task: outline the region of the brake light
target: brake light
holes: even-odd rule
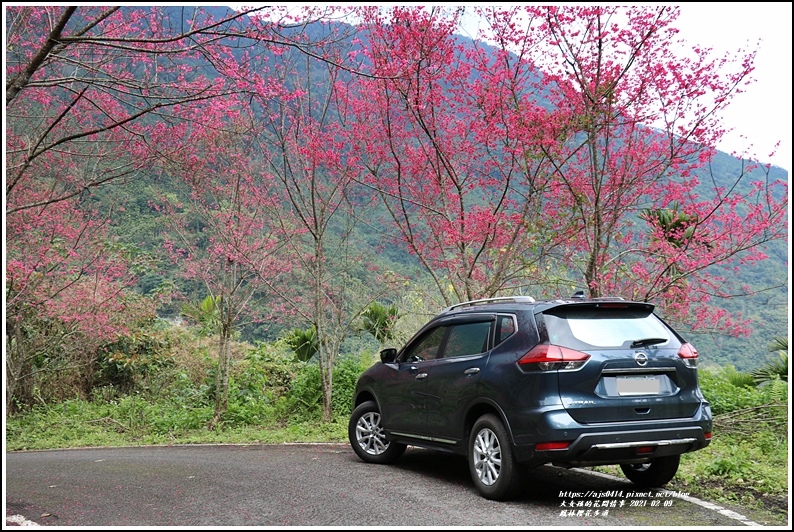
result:
[[[712,438],[712,432],[706,432],[705,431],[704,436],[706,440],[711,440]]]
[[[544,371],[553,370],[575,370],[581,368],[590,357],[588,354],[571,349],[555,345],[547,345],[543,344],[535,347],[523,356],[518,362],[519,366],[525,369],[533,369],[534,366]]]
[[[678,356],[682,359],[687,367],[693,368],[697,368],[698,362],[698,352],[692,344],[688,343],[684,343],[681,347],[678,352]]]
[[[570,442],[565,441],[559,442],[551,442],[539,443],[535,446],[537,451],[562,450],[567,449],[570,443]]]

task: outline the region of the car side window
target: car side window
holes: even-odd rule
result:
[[[403,362],[415,362],[434,359],[438,356],[441,343],[443,340],[447,327],[437,327],[424,335],[421,339],[408,350],[402,358]]]
[[[471,355],[482,353],[488,350],[488,340],[491,327],[491,321],[485,321],[483,322],[467,323],[455,325],[452,328],[444,350],[443,357],[447,358]]]
[[[511,315],[500,315],[497,319],[496,335],[495,340],[495,346],[498,345],[514,334],[516,331],[515,317]]]

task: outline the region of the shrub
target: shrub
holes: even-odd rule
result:
[[[283,342],[258,343],[247,351],[243,360],[232,370],[232,382],[230,386],[230,397],[239,400],[256,400],[263,398],[271,402],[287,393],[296,374],[299,370],[301,365]]]
[[[272,343],[260,343],[249,349],[243,360],[236,364],[231,373],[229,407],[222,420],[226,427],[250,424],[263,424],[275,422],[315,422],[322,416],[322,390],[320,368],[316,361],[301,362],[283,339]],[[334,368],[333,381],[332,406],[335,417],[346,419],[351,410],[352,399],[358,377],[372,363],[373,355],[367,352],[362,355],[342,355]]]
[[[333,381],[332,406],[334,417],[343,417],[347,419],[352,411],[353,398],[357,382],[360,375],[372,365],[373,355],[365,352],[358,356],[348,356],[341,359],[334,370]]]
[[[732,365],[727,365],[721,369],[721,376],[731,384],[736,387],[744,387],[755,388],[756,383],[752,375],[749,373],[739,371]]]
[[[156,329],[151,331],[135,331],[112,342],[100,348],[99,366],[95,386],[111,386],[120,393],[129,393],[140,387],[146,387],[148,378],[174,364],[171,354],[171,341],[167,334]]]
[[[708,369],[704,369],[699,372],[699,382],[704,395],[711,404],[713,414],[717,415],[742,408],[759,405],[763,402],[759,391],[755,388],[744,386],[737,386],[727,379],[722,371],[716,371]]]
[[[322,385],[319,365],[315,362],[299,363],[298,370],[287,392],[279,403],[277,411],[281,420],[294,422],[315,421],[322,416]],[[369,352],[361,355],[346,355],[339,358],[333,373],[332,410],[335,419],[347,418],[350,414],[353,397],[357,380],[360,375],[372,363],[372,356]]]
[[[321,418],[322,408],[322,391],[320,369],[318,363],[302,362],[287,392],[281,399],[278,406],[278,417],[284,421],[299,422],[314,420]]]

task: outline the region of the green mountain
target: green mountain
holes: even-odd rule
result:
[[[748,287],[748,295],[741,295],[718,302],[721,306],[752,321],[753,332],[749,337],[737,338],[694,331],[680,331],[696,345],[700,353],[702,366],[733,364],[739,370],[750,371],[775,357],[767,348],[776,337],[787,337],[789,328],[788,247],[786,242],[778,241],[764,246],[768,260],[749,266],[738,265],[738,281]],[[155,254],[161,246],[163,238],[160,215],[150,204],[150,199],[174,192],[173,183],[158,175],[143,175],[121,187],[113,187],[97,193],[96,200],[117,203],[125,208],[115,210],[114,225],[115,233],[121,243],[135,246],[143,252]],[[393,246],[375,251],[380,242],[380,237],[373,228],[362,225],[356,229],[356,245],[371,256],[375,257],[381,268],[421,275],[416,261],[406,250]],[[165,283],[177,283],[193,300],[200,300],[204,295],[200,286],[188,286],[177,280],[176,273],[169,264],[162,263],[157,271],[151,271],[141,276],[137,288],[142,293],[149,293]],[[715,181],[729,186],[742,171],[742,163],[726,153],[719,153],[710,167]],[[276,331],[272,330],[264,331],[251,328],[242,332],[248,340],[271,340]],[[769,178],[788,181],[788,171],[777,167],[770,169]],[[170,7],[171,22],[176,24],[185,13],[181,8]],[[307,27],[309,38],[319,37],[324,30],[319,27]],[[321,79],[326,74],[319,65],[311,75]],[[162,309],[164,314],[173,314],[178,311],[176,306]],[[765,178],[759,168],[752,173],[754,177]],[[738,186],[749,187],[747,179]],[[352,27],[341,24],[348,31]],[[464,42],[472,40],[461,37]]]

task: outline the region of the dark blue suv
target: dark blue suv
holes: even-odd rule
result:
[[[654,305],[615,298],[586,299],[579,293],[569,300],[536,301],[528,297],[498,298],[466,302],[449,307],[421,328],[401,350],[383,349],[380,361],[359,376],[348,433],[352,448],[363,461],[385,464],[398,459],[409,445],[466,455],[473,480],[483,497],[504,501],[516,493],[526,469],[548,463],[564,467],[618,464],[629,480],[642,487],[660,487],[672,479],[677,471],[681,454],[705,448],[711,440],[712,423],[711,408],[698,387],[697,350],[654,313]]]

